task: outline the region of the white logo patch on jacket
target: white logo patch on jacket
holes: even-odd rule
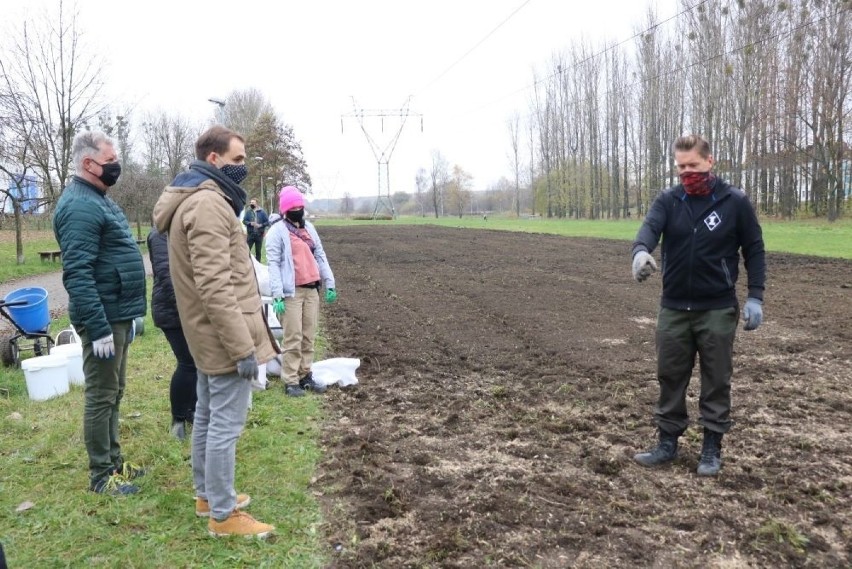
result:
[[[703,221],[710,231],[713,231],[717,226],[721,224],[721,217],[713,210]]]

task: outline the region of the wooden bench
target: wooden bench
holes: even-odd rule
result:
[[[41,261],[49,260],[54,263],[57,259],[61,261],[61,250],[54,250],[52,251],[42,251],[38,252]]]

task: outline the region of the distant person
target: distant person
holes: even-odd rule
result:
[[[280,192],[279,207],[280,215],[274,213],[266,246],[273,309],[281,322],[283,330],[283,361],[281,375],[287,395],[296,397],[304,395],[306,390],[321,394],[327,389],[314,381],[311,369],[313,364],[315,335],[318,322],[320,290],[325,286],[325,301],[332,304],[337,298],[334,277],[315,227],[304,218],[304,199],[300,191],[292,186],[285,186]]]
[[[659,442],[656,448],[635,455],[635,460],[644,466],[656,466],[673,460],[677,457],[678,440],[688,427],[686,393],[697,354],[700,359],[701,387],[699,401],[700,423],[704,428],[703,446],[697,472],[701,476],[715,476],[721,468],[721,444],[723,436],[731,427],[731,380],[733,369],[733,348],[738,317],[736,286],[741,252],[748,275],[748,294],[742,314],[747,331],[758,329],[762,321],[766,268],[762,230],[754,210],[745,193],[712,173],[714,162],[708,141],[696,135],[678,137],[673,146],[674,156],[681,183],[662,192],[652,204],[633,244],[632,274],[639,283],[647,279],[657,268],[652,253],[662,237],[663,287],[656,331],[657,373],[660,389],[654,417],[659,430]]]
[[[196,142],[196,160],[166,188],[155,206],[154,219],[157,232],[168,232],[170,272],[182,328],[187,331],[186,339],[197,368],[197,400],[192,435],[192,465],[196,494],[196,515],[208,517],[208,532],[214,536],[238,535],[264,538],[275,529],[272,525],[259,522],[241,510],[251,502],[249,496],[234,492],[236,444],[246,421],[252,382],[259,375],[258,365],[274,358],[277,350],[264,319],[253,263],[245,245],[245,237],[238,216],[245,206],[246,194],[239,185],[247,175],[244,137],[231,130],[217,124],[204,132]]]
[[[151,308],[154,325],[162,330],[176,359],[176,366],[170,381],[170,403],[172,420],[170,434],[180,441],[185,439],[188,426],[193,424],[197,397],[197,370],[182,329],[169,269],[168,243],[166,234],[158,232],[156,227],[152,227],[147,238],[147,243],[153,274],[153,284],[151,300]]]
[[[263,241],[265,232],[269,226],[269,219],[266,212],[262,208],[258,206],[256,199],[251,199],[248,208],[244,211],[243,223],[246,227],[246,236],[249,252],[254,246],[256,259],[259,263],[261,260]]]
[[[54,232],[62,253],[63,282],[69,298],[68,314],[82,342],[85,380],[84,438],[89,460],[90,489],[95,492],[123,495],[138,493],[138,487],[129,482],[145,472],[125,462],[119,441],[119,407],[125,391],[128,349],[135,332],[134,319],[145,315],[147,307],[146,278],[142,256],[123,211],[107,194],[120,177],[121,169],[113,141],[100,131],[84,131],[75,136],[72,145],[72,159],[76,172],[70,184],[64,188],[54,214]]]

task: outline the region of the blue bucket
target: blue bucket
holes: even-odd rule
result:
[[[28,334],[46,332],[50,321],[50,317],[47,300],[48,294],[45,289],[38,287],[27,287],[10,292],[3,300],[7,303],[24,300],[28,304],[19,306],[7,306],[6,309],[16,324]]]

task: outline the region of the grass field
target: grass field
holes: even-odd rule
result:
[[[452,227],[531,232],[581,237],[589,237],[632,241],[640,225],[640,220],[610,220],[600,221],[578,220],[520,219],[492,215],[487,221],[479,217],[470,216],[461,218],[447,217],[442,218],[405,216],[393,221],[359,221],[331,218],[317,220],[317,225],[414,224],[428,224]],[[832,223],[822,220],[780,221],[763,218],[762,223],[767,251],[852,259],[852,219],[843,219]],[[17,265],[14,232],[10,230],[0,230],[0,282],[59,270],[59,262],[40,261],[38,251],[59,249],[51,231],[29,229],[24,232],[24,252],[26,263]]]
[[[120,499],[88,492],[88,466],[82,434],[83,388],[73,387],[71,393],[39,403],[28,400],[23,372],[16,368],[0,368],[0,510],[0,542],[4,546],[10,567],[303,567],[324,567],[318,504],[308,487],[321,453],[318,444],[322,410],[319,397],[287,398],[276,381],[268,391],[255,393],[246,428],[238,444],[236,488],[253,496],[248,511],[260,520],[277,526],[277,533],[265,542],[209,538],[205,520],[195,517],[188,441],[182,443],[170,437],[169,384],[174,360],[164,336],[147,318],[144,334],[133,344],[128,370],[128,385],[122,405],[121,438],[126,459],[150,469],[140,481],[141,494]],[[67,319],[52,323],[52,336],[67,325]]]
[[[489,216],[487,221],[478,216],[433,218],[404,216],[394,221],[357,221],[331,218],[318,220],[316,225],[413,224],[427,224],[452,227],[516,231],[552,234],[568,236],[600,238],[633,241],[641,224],[641,220],[605,220],[597,221],[583,220],[523,219]],[[781,221],[765,218],[761,220],[767,251],[852,259],[852,219],[843,219],[832,223],[822,220]],[[625,252],[630,251],[626,245]]]

